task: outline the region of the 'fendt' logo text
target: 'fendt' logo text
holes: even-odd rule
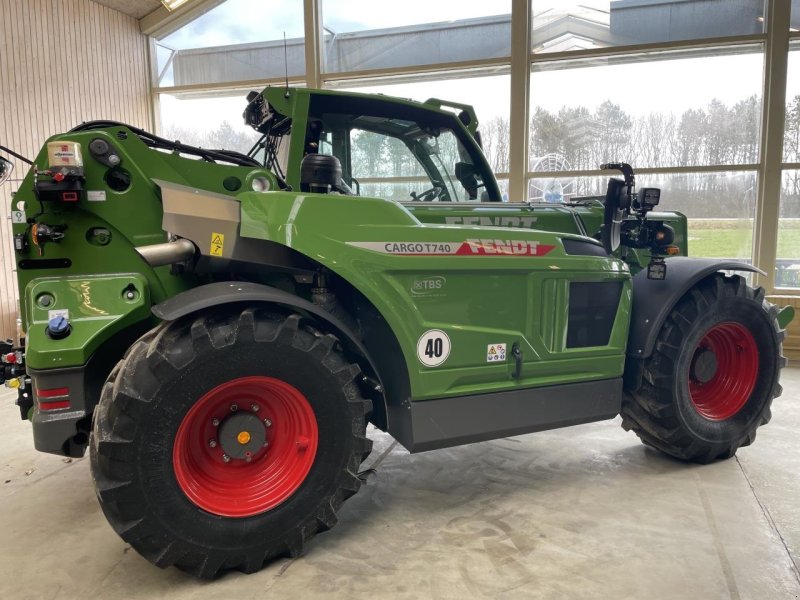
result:
[[[537,217],[510,217],[464,216],[449,216],[444,218],[446,224],[458,225],[498,227],[519,228],[524,228],[531,229],[537,221]]]
[[[530,256],[543,256],[549,253],[555,247],[552,245],[543,245],[536,241],[518,240],[474,239],[467,239],[460,249],[457,254],[464,254],[469,253],[477,255],[507,255]]]

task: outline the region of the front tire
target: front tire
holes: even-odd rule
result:
[[[741,276],[728,277],[716,274],[692,288],[670,313],[657,339],[652,356],[643,363],[643,382],[639,389],[624,396],[622,411],[622,428],[634,431],[644,443],[678,459],[703,463],[732,457],[740,447],[752,444],[757,428],[770,421],[772,400],[780,395],[779,374],[786,361],[781,353],[784,334],[777,322],[777,309],[765,301],[763,289],[750,288]]]
[[[312,536],[335,525],[340,504],[359,489],[358,467],[371,445],[365,434],[365,417],[372,403],[362,397],[355,382],[359,367],[346,361],[335,338],[302,325],[300,317],[250,308],[234,313],[196,315],[174,323],[163,324],[136,342],[106,382],[95,416],[90,458],[99,502],[114,530],[143,556],[161,568],[173,565],[198,577],[210,578],[225,570],[258,571],[268,559],[283,555],[298,556]]]

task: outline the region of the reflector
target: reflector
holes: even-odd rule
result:
[[[0,184],[2,184],[5,180],[9,178],[14,168],[12,163],[6,159],[0,156]]]

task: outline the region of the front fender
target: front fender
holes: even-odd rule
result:
[[[666,258],[667,271],[665,280],[652,280],[647,278],[647,270],[644,269],[633,277],[633,302],[627,354],[629,358],[644,359],[651,356],[658,335],[667,317],[679,300],[694,286],[707,277],[719,271],[747,271],[767,275],[763,271],[751,265],[741,262],[708,258],[706,259],[682,257]]]

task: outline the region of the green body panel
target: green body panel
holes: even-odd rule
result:
[[[266,194],[245,193],[239,196],[242,210],[241,235],[284,244],[321,263],[353,285],[373,303],[398,337],[408,369],[413,399],[471,394],[517,387],[547,385],[620,376],[623,369],[630,310],[630,274],[626,264],[612,257],[566,256],[561,241],[563,235],[542,231],[427,224],[421,222],[400,204],[380,199],[275,192]],[[570,281],[598,281],[620,280],[625,284],[608,346],[571,349],[565,348],[568,292]],[[419,243],[457,248],[470,239],[527,241],[554,247],[546,256],[476,256],[448,255],[404,256],[353,246],[352,243]],[[425,367],[418,358],[417,344],[421,335],[432,328],[445,331],[453,344],[449,357],[440,367]],[[520,379],[510,377],[515,367],[511,359],[499,364],[487,364],[487,346],[504,342],[509,348],[519,342],[524,360]],[[442,278],[444,285],[431,293],[415,293],[415,282],[432,277]]]
[[[25,289],[26,313],[29,317],[27,332],[27,344],[32,350],[27,353],[27,365],[34,369],[60,368],[83,364],[98,348],[101,343],[111,337],[115,332],[149,318],[151,302],[147,279],[141,275],[132,273],[128,275],[48,278],[36,278]],[[60,340],[50,339],[46,333],[49,318],[53,311],[67,310],[72,329],[69,336]],[[44,297],[51,299],[47,306],[42,306]]]
[[[166,242],[167,237],[162,228],[162,207],[159,189],[152,179],[162,178],[224,194],[233,194],[223,184],[226,178],[237,177],[243,186],[250,186],[254,177],[264,177],[274,183],[274,176],[266,169],[209,163],[151,149],[124,127],[111,127],[106,130],[65,134],[52,137],[48,141],[75,141],[81,143],[85,156],[86,190],[104,195],[104,201],[83,200],[75,206],[54,202],[40,203],[33,194],[34,172],[29,171],[14,198],[12,211],[23,206],[28,218],[45,211],[38,219],[50,225],[67,225],[63,242],[46,244],[42,257],[31,243],[26,252],[16,254],[18,283],[21,295],[20,314],[28,338],[26,360],[32,367],[44,365],[77,366],[87,362],[94,347],[131,324],[129,319],[121,317],[96,332],[95,343],[89,344],[73,334],[54,347],[66,350],[58,360],[52,358],[54,341],[42,338],[44,324],[29,312],[32,304],[27,291],[41,280],[49,281],[59,278],[103,275],[112,278],[121,273],[139,273],[145,283],[144,288],[152,303],[157,303],[197,284],[194,276],[171,276],[169,267],[152,268],[134,251],[134,247]],[[109,168],[95,161],[85,149],[96,137],[104,139],[115,148],[121,159],[121,166],[131,175],[131,185],[125,192],[115,192],[104,179]],[[70,268],[23,268],[24,262],[41,259],[69,259]],[[80,310],[80,300],[65,294],[49,309],[66,309],[74,313]],[[89,232],[97,227],[110,231],[110,241],[102,246]],[[46,144],[34,162],[41,171],[48,168]],[[14,234],[24,234],[29,227],[25,223],[12,225]],[[97,305],[101,309],[117,315],[115,306]],[[141,319],[149,316],[146,311],[139,314]]]

